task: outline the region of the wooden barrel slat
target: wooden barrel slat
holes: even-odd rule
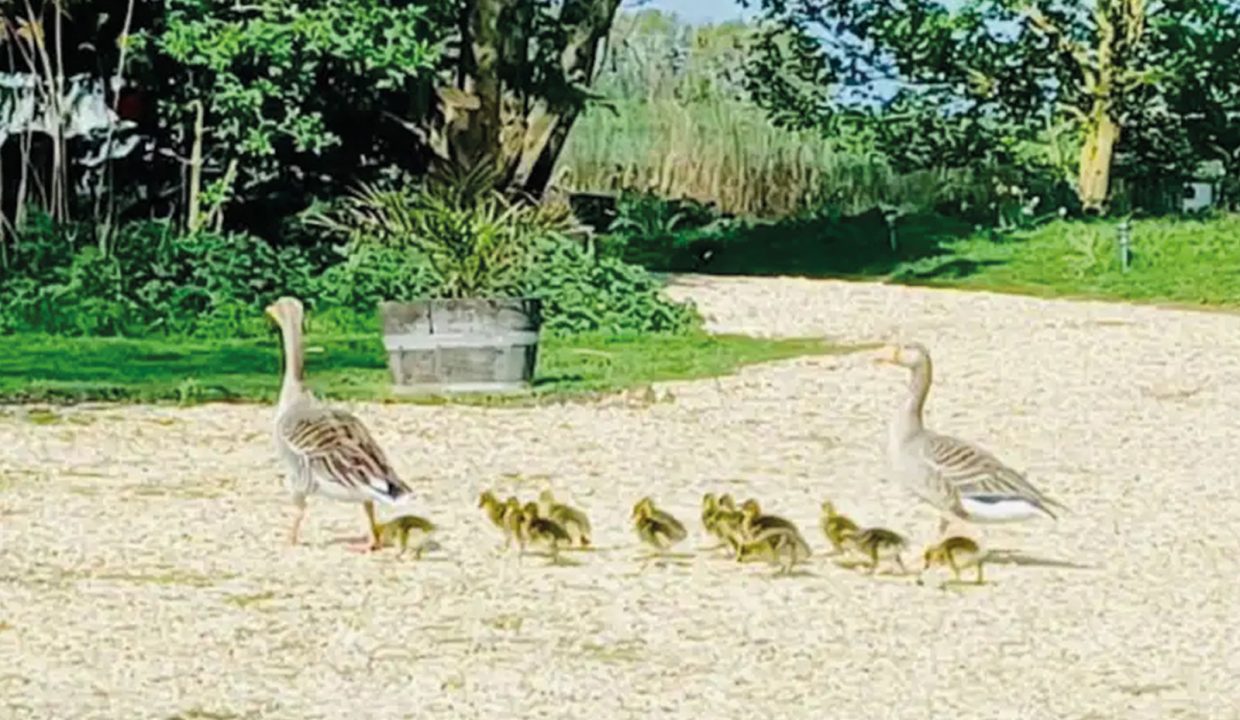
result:
[[[527,386],[534,376],[541,319],[541,302],[535,299],[472,299],[468,300],[430,300],[406,303],[382,303],[380,309],[389,364],[397,390],[421,393],[454,392],[497,392],[519,390]]]
[[[540,335],[536,332],[520,331],[522,332],[499,332],[491,334],[480,332],[469,334],[454,333],[446,334],[424,334],[406,333],[398,335],[387,335],[384,339],[385,346],[388,350],[411,349],[430,349],[440,347],[498,347],[524,345],[538,345]]]

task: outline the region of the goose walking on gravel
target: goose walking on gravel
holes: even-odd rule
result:
[[[290,543],[297,544],[308,496],[318,493],[339,501],[362,503],[368,522],[369,542],[351,549],[366,552],[380,548],[380,530],[376,522],[374,508],[376,501],[388,506],[402,504],[412,499],[411,490],[395,473],[382,450],[359,419],[346,411],[332,408],[318,401],[303,385],[304,357],[302,340],[303,304],[295,298],[283,297],[267,307],[266,312],[280,327],[283,342],[284,374],[275,420],[274,437],[278,452],[288,465],[287,485],[296,511],[290,533]]]
[[[923,423],[923,410],[932,380],[932,365],[928,350],[919,343],[888,346],[881,351],[875,362],[896,365],[912,371],[908,395],[900,405],[889,427],[887,454],[894,475],[916,495],[936,508],[941,516],[940,535],[946,530],[950,517],[973,523],[995,523],[1025,520],[1040,516],[1058,519],[1051,507],[1065,508],[1030,484],[1022,474],[1004,464],[991,453],[972,443],[928,430]]]

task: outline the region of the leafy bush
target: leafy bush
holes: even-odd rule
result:
[[[197,103],[202,105],[205,128],[203,152],[207,168],[203,199],[206,211],[231,199],[254,202],[274,193],[298,194],[302,183],[340,188],[377,156],[398,163],[410,157],[406,137],[378,125],[385,111],[416,122],[431,110],[428,100],[441,47],[443,13],[439,5],[388,0],[310,0],[306,2],[237,3],[230,0],[167,0],[159,27],[129,39],[135,44],[136,74],[155,86],[150,95],[159,98],[160,129],[172,138],[194,126]]]
[[[405,301],[428,297],[434,292],[436,280],[430,268],[418,255],[398,248],[361,242],[344,250],[344,259],[330,266],[317,281],[315,295],[321,305],[347,308],[364,313],[373,313],[377,304],[382,300]]]
[[[565,204],[541,204],[510,199],[495,191],[497,171],[481,163],[470,169],[450,168],[437,171],[413,188],[385,189],[365,184],[346,199],[337,213],[320,215],[313,221],[346,238],[353,248],[374,245],[399,250],[419,258],[428,267],[433,281],[428,294],[433,297],[461,298],[511,295],[519,291],[521,279],[529,272],[538,245],[550,239],[570,237],[581,232],[581,227]]]
[[[661,294],[660,282],[643,269],[614,256],[597,256],[571,234],[578,229],[567,209],[554,205],[519,204],[488,194],[474,201],[446,192],[428,199],[393,191],[386,196],[395,204],[378,206],[384,215],[363,215],[364,221],[351,225],[353,237],[343,250],[275,248],[263,240],[242,233],[177,235],[166,222],[140,222],[122,226],[111,254],[104,256],[92,246],[76,249],[76,229],[34,222],[29,238],[24,238],[21,271],[0,281],[0,332],[37,331],[70,335],[144,335],[153,333],[210,337],[260,336],[270,331],[260,308],[280,295],[294,294],[310,301],[315,328],[351,332],[374,329],[377,302],[440,296],[521,295],[542,298],[546,330],[553,333],[606,332],[616,333],[679,332],[695,326],[698,318],[691,306],[672,302]],[[492,259],[511,252],[511,260]]]
[[[546,247],[534,269],[526,279],[527,294],[543,299],[544,328],[550,332],[569,333],[601,331],[620,334],[638,332],[683,332],[696,326],[700,320],[692,305],[673,302],[662,294],[661,284],[646,270],[613,257],[595,258],[579,245],[569,242],[559,242]]]
[[[21,246],[34,249],[23,264],[0,284],[0,331],[33,330],[72,335],[134,335],[155,332],[217,336],[252,335],[268,332],[267,324],[255,309],[284,293],[309,294],[315,270],[300,251],[289,249],[276,250],[263,240],[239,233],[177,236],[166,222],[138,222],[122,227],[112,253],[104,257],[92,246],[76,249],[71,227],[55,233],[38,221],[30,238],[23,237]]]
[[[692,270],[701,265],[703,253],[712,248],[710,239],[718,235],[731,221],[718,215],[711,207],[691,200],[669,201],[646,193],[623,193],[617,201],[616,215],[600,245],[601,254],[646,267],[674,270]]]
[[[319,216],[316,222],[349,239],[347,260],[324,275],[323,296],[359,312],[372,312],[377,300],[440,297],[534,296],[543,299],[545,328],[552,332],[678,332],[695,325],[696,315],[690,307],[672,302],[661,295],[659,283],[643,269],[611,256],[597,258],[584,246],[584,230],[565,203],[512,200],[494,191],[494,173],[480,168],[466,171],[452,169],[431,175],[418,188],[389,190],[365,187],[346,200],[343,211]]]

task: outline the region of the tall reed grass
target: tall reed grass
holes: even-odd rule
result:
[[[580,192],[639,191],[715,204],[722,213],[773,218],[824,208],[850,215],[881,206],[929,207],[945,201],[986,195],[978,178],[963,170],[942,170],[897,174],[881,156],[844,151],[818,133],[780,129],[769,122],[759,108],[742,100],[710,98],[692,102],[664,98],[647,101],[622,99],[607,107],[594,107],[575,124],[557,170],[557,185],[566,190]]]

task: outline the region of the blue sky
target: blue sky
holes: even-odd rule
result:
[[[652,8],[672,12],[689,22],[694,23],[716,22],[735,19],[745,16],[746,12],[735,0],[648,0],[644,2],[637,0],[624,0],[621,8],[632,9],[639,7]],[[747,14],[753,15],[752,8]]]

